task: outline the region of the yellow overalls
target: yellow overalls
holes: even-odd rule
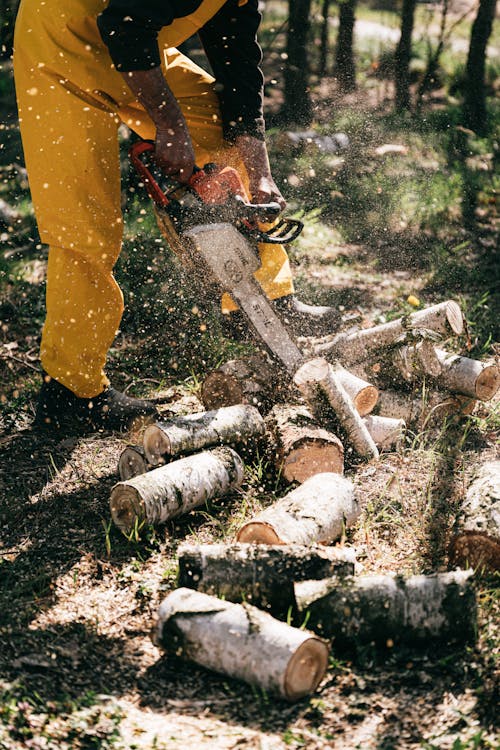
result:
[[[16,24],[14,64],[21,132],[32,197],[42,241],[50,245],[47,285],[47,315],[42,337],[41,360],[46,372],[81,397],[92,398],[109,383],[104,373],[105,358],[119,326],[123,310],[123,296],[111,272],[121,249],[122,223],[117,129],[121,120],[143,138],[154,139],[154,125],[114,67],[96,26],[96,19],[108,0],[22,0]],[[244,170],[233,148],[223,142],[218,104],[211,77],[175,48],[193,34],[215,14],[225,0],[204,0],[196,12],[165,27],[159,35],[163,72],[185,116],[193,141],[197,163],[215,162],[236,166],[243,175]],[[280,245],[263,245],[260,249],[262,266],[256,276],[271,299],[293,293],[293,288],[287,255]],[[234,309],[226,295],[222,307]]]

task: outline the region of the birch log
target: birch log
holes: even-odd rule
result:
[[[160,606],[153,639],[156,644],[171,652],[178,653],[204,667],[244,681],[291,701],[299,700],[315,691],[324,675],[327,667],[329,650],[327,644],[312,633],[292,627],[249,605],[234,604],[185,588],[180,588],[167,596]]]
[[[464,330],[464,322],[462,313],[459,306],[455,301],[450,300],[410,314],[396,320],[352,333],[344,333],[331,337],[312,339],[305,343],[316,356],[328,356],[339,357],[346,367],[350,365],[370,359],[373,355],[401,340],[408,331],[423,330],[431,330],[445,337],[462,334]]]
[[[305,545],[316,543],[327,544],[340,538],[345,530],[355,522],[361,511],[355,492],[355,487],[350,480],[333,473],[323,473],[311,477],[300,486],[244,524],[237,535],[237,541],[261,544],[288,544],[293,543]]]
[[[368,575],[318,582],[296,583],[295,594],[300,615],[309,614],[308,627],[325,637],[334,639],[334,646],[345,647],[369,643],[385,644],[390,647],[398,643],[422,643],[439,640],[447,642],[473,641],[476,635],[477,619],[476,597],[472,582],[472,570],[426,575],[418,575],[405,578],[395,575]]]
[[[377,406],[377,413],[391,418],[404,420],[408,425],[414,425],[421,429],[440,422],[447,416],[457,416],[470,414],[475,409],[476,401],[463,397],[439,391],[422,392],[420,396],[389,390],[380,390]]]
[[[149,467],[144,450],[142,446],[130,445],[125,448],[120,455],[118,463],[118,472],[121,480],[124,481],[147,472]]]
[[[454,566],[465,566],[469,565],[477,569],[484,569],[496,571],[500,570],[500,461],[492,461],[483,464],[469,488],[459,514],[450,545],[450,563]]]
[[[151,465],[157,466],[164,462],[166,457],[170,458],[183,453],[189,453],[207,447],[220,444],[243,445],[264,435],[265,431],[264,421],[258,410],[254,406],[240,404],[211,411],[180,416],[166,422],[161,422],[148,426],[144,431],[143,442],[146,457]]]
[[[500,368],[496,365],[489,364],[447,352],[441,349],[436,349],[436,353],[442,366],[442,370],[436,381],[440,387],[452,392],[462,394],[471,398],[483,401],[489,401],[496,393],[500,385]]]
[[[291,406],[280,404],[274,406],[266,418],[266,426],[276,445],[274,453],[274,460],[278,469],[287,482],[296,481],[300,483],[317,473],[332,472],[342,474],[344,450],[341,442],[337,436],[319,426],[305,406]]]
[[[407,382],[413,382],[415,379],[424,377],[428,375],[436,377],[442,372],[442,366],[437,354],[433,343],[426,339],[415,344],[399,347],[393,355],[392,363],[398,374]]]
[[[391,418],[383,416],[369,415],[362,419],[378,449],[383,450],[388,450],[398,446],[402,441],[406,428],[405,420]]]
[[[204,504],[209,500],[223,496],[240,485],[243,480],[243,463],[235,451],[227,447],[222,447],[185,458],[153,470],[148,473],[117,484],[112,489],[110,500],[111,515],[115,524],[125,532],[134,528],[134,524],[145,521],[151,524],[163,523]]]
[[[374,385],[359,377],[339,365],[335,371],[339,382],[348,394],[360,416],[365,416],[373,411],[378,399],[378,390]]]
[[[267,412],[285,390],[279,372],[265,356],[255,355],[246,359],[238,359],[229,361],[206,376],[201,386],[201,398],[206,408],[213,409],[238,404],[249,404],[255,406],[263,413]]]
[[[378,450],[354,405],[338,378],[336,369],[322,357],[306,361],[295,373],[294,382],[312,408],[314,413],[321,413],[321,396],[325,397],[335,413],[339,424],[357,453],[362,457],[370,459],[379,457]]]
[[[281,545],[277,546],[246,544],[214,544],[210,545],[184,545],[178,549],[179,569],[178,586],[190,588],[234,602],[247,602],[264,609],[268,609],[275,617],[285,617],[294,606],[293,581],[316,580],[337,575],[354,575],[356,558],[352,548],[331,548],[320,546]]]

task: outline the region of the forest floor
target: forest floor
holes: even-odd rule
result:
[[[243,489],[161,529],[145,527],[127,539],[111,525],[108,502],[121,450],[139,436],[95,435],[83,437],[42,433],[31,427],[40,377],[37,356],[44,305],[46,248],[39,244],[30,207],[13,109],[4,112],[5,147],[0,166],[3,178],[0,196],[21,212],[21,220],[3,231],[0,261],[0,744],[1,750],[97,748],[252,748],[268,750],[287,748],[385,750],[498,748],[498,668],[500,611],[498,577],[478,574],[479,627],[477,643],[459,649],[437,645],[427,650],[363,648],[353,655],[332,650],[328,672],[315,695],[292,706],[246,685],[160,653],[148,637],[161,599],[176,586],[176,549],[181,542],[231,541],[242,522],[288,490],[264,454],[247,461]],[[469,322],[469,339],[447,342],[451,348],[492,361],[498,336],[497,231],[494,139],[475,139],[468,133],[466,154],[453,108],[438,90],[425,112],[425,123],[393,118],[380,83],[353,97],[337,98],[331,81],[317,88],[316,128],[321,132],[346,132],[350,142],[345,152],[327,155],[310,148],[298,154],[284,149],[279,130],[270,130],[269,141],[276,178],[307,227],[291,254],[300,298],[339,306],[348,325],[369,325],[390,319],[419,307],[453,297],[460,301]],[[358,484],[363,501],[362,517],[343,543],[354,547],[365,572],[425,573],[448,570],[447,546],[455,515],[476,467],[497,454],[499,420],[499,398],[463,419],[449,419],[438,428],[412,433],[396,452],[383,453],[377,466],[348,464],[345,472]],[[217,310],[201,304],[164,249],[146,202],[136,198],[128,202],[124,250],[116,271],[128,304],[121,331],[110,354],[109,371],[115,385],[137,395],[162,396],[164,415],[200,410],[199,385],[203,373],[246,348],[224,338]],[[11,85],[8,65],[3,72],[4,91]],[[124,197],[132,179],[124,172]]]

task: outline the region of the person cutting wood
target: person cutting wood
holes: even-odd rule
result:
[[[14,65],[21,131],[33,202],[42,241],[50,246],[47,280],[47,314],[42,336],[41,359],[44,375],[36,416],[37,422],[58,427],[68,424],[91,430],[124,430],[138,418],[155,419],[157,411],[151,402],[130,397],[112,388],[104,370],[106,357],[120,323],[124,298],[111,272],[121,249],[123,219],[121,214],[118,127],[122,121],[142,138],[155,140],[155,159],[165,173],[184,183],[189,180],[195,164],[215,163],[237,167],[254,203],[277,201],[283,209],[286,203],[272,177],[264,138],[263,77],[260,69],[261,51],[255,36],[260,20],[257,0],[104,0],[22,0],[16,23]],[[282,245],[260,245],[261,268],[255,275],[269,297],[301,323],[329,318],[333,309],[307,306],[295,299],[288,257]],[[178,46],[198,31],[215,79],[178,51]],[[222,298],[223,312],[235,310],[231,298]]]

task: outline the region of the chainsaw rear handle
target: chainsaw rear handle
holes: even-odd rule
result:
[[[172,194],[181,187],[181,183],[170,176],[166,175],[163,171],[156,163],[153,157],[155,149],[155,145],[153,141],[141,140],[132,145],[129,151],[129,156],[134,167],[144,183],[147,192],[149,196],[158,207],[165,207],[169,205],[171,201]],[[200,168],[196,167],[193,176]]]

